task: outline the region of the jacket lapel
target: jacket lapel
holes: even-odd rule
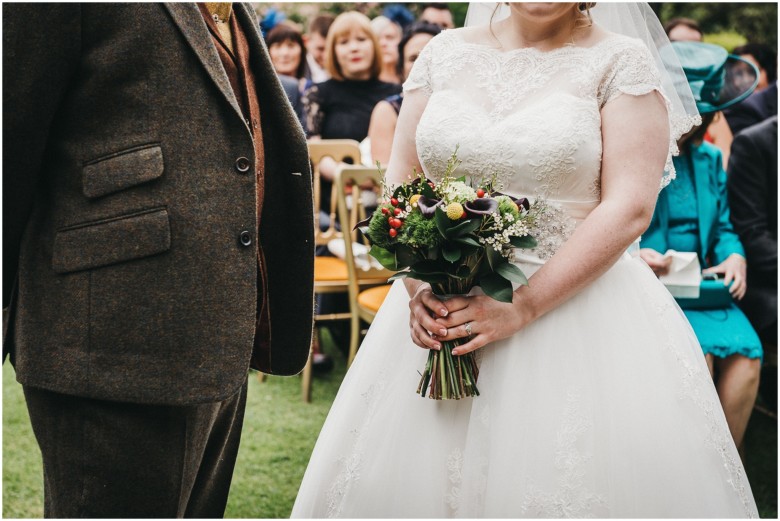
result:
[[[204,67],[208,75],[215,83],[239,117],[243,120],[243,116],[228,79],[205,22],[197,6],[191,2],[184,3],[170,2],[164,4],[176,24]]]
[[[714,209],[712,203],[716,200],[717,194],[712,194],[710,191],[709,177],[710,167],[707,156],[701,153],[698,147],[691,147],[691,167],[696,191],[697,205],[697,211],[699,224],[700,246],[700,257],[706,261],[710,248],[710,237],[712,229],[712,225],[715,220]]]

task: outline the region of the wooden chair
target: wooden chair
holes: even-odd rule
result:
[[[367,238],[354,229],[357,223],[366,218],[368,214],[362,202],[361,187],[371,182],[377,186],[381,185],[382,173],[375,168],[348,165],[339,167],[334,185],[337,196],[338,213],[342,228],[345,242],[345,258],[349,277],[348,286],[349,290],[351,333],[348,367],[354,359],[361,339],[360,320],[371,323],[389,290],[390,285],[386,280],[395,273],[382,267],[377,263],[364,259],[359,264],[353,253],[353,244],[361,244],[369,250],[370,246]],[[347,198],[346,190],[348,186],[352,186],[351,205]]]
[[[349,161],[359,166],[361,158],[359,143],[353,140],[321,140],[321,141],[309,143],[309,152],[313,173],[314,217],[315,229],[315,246],[324,246],[334,239],[343,239],[343,233],[337,227],[337,190],[335,181],[331,190],[329,220],[329,224],[323,231],[320,227],[320,206],[321,200],[319,164],[324,157],[331,157],[339,162]],[[328,256],[316,256],[314,264],[314,294],[337,293],[349,294],[349,276],[346,262],[339,258]],[[302,392],[304,401],[311,402],[311,391],[313,352],[311,354],[302,374]],[[351,319],[351,311],[324,314],[315,313],[315,334],[320,335],[317,329],[319,322]]]

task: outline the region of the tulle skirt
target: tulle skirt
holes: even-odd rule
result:
[[[696,337],[675,301],[643,262],[625,254],[610,270],[576,296],[511,337],[479,350],[479,398],[434,402],[415,393],[428,354],[410,341],[408,297],[402,282],[396,282],[371,327],[343,383],[319,437],[292,512],[293,517],[399,518],[606,517],[757,517],[757,508]]]

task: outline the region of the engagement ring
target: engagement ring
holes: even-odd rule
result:
[[[463,325],[468,336],[471,336],[472,334],[471,324],[472,323],[468,322]]]

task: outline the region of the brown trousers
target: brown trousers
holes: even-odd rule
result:
[[[48,518],[172,518],[176,517],[213,518],[223,517],[238,450],[246,401],[247,381],[238,392],[224,401],[190,406],[165,406],[122,403],[70,396],[25,386],[24,390],[32,426],[42,452],[44,479],[44,515]]]

